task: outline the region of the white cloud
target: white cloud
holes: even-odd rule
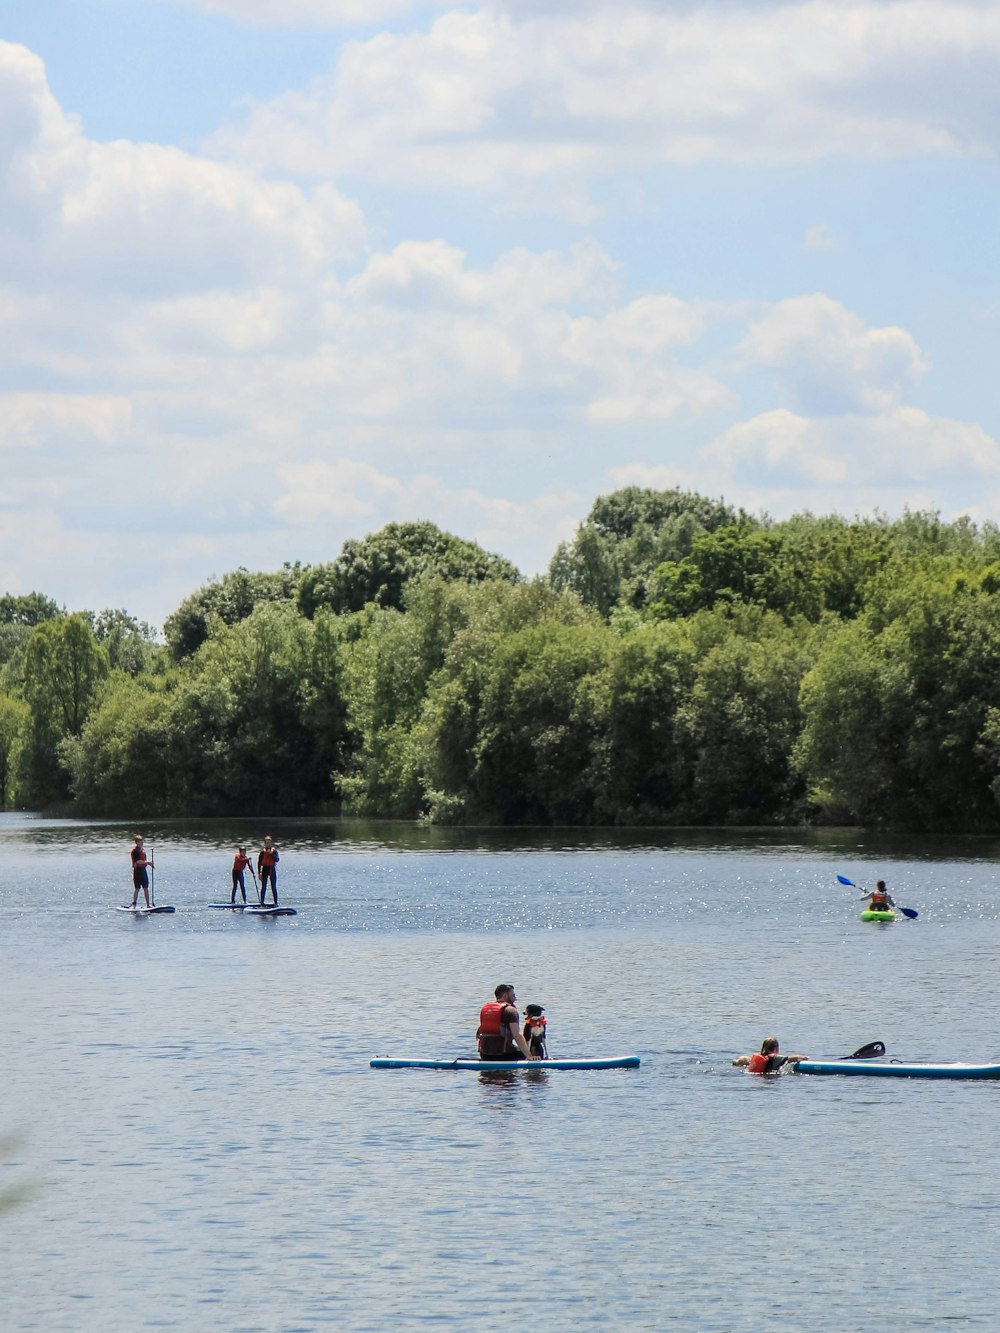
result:
[[[802,244],[803,250],[808,253],[819,253],[839,250],[840,242],[826,224],[817,224],[807,228]]]
[[[805,163],[846,155],[868,160],[927,154],[996,156],[998,141],[992,89],[1000,44],[1000,11],[972,0],[810,0],[800,3],[762,1],[705,6],[623,3],[577,6],[488,5],[476,12],[443,14],[426,32],[386,33],[347,45],[330,75],[253,108],[212,140],[212,152],[298,173],[346,173],[414,188],[469,188],[501,193],[506,201],[580,212],[589,182],[600,176],[663,164],[714,161],[768,164]]]
[[[881,487],[894,494],[933,483],[949,490],[954,472],[978,474],[982,478],[1000,480],[1000,446],[977,424],[936,417],[908,406],[873,415],[809,419],[781,409],[735,424],[700,452],[702,460],[735,485],[746,477],[756,484],[822,486],[846,496],[859,487]]]
[[[36,448],[56,440],[66,440],[76,443],[116,444],[121,440],[131,421],[131,405],[127,398],[101,395],[14,392],[0,395],[0,449],[29,447]]]
[[[808,412],[822,415],[856,411],[883,411],[901,401],[905,392],[916,385],[929,368],[912,336],[900,327],[868,328],[858,316],[825,294],[814,294],[781,301],[750,327],[739,349],[747,364],[769,368],[775,375],[788,399]]]
[[[308,193],[289,182],[268,180],[243,167],[215,162],[160,145],[119,142],[100,144],[85,139],[75,118],[64,116],[46,85],[43,63],[25,48],[0,41],[0,279],[21,290],[60,291],[64,301],[72,289],[136,296],[186,290],[313,277],[336,261],[356,253],[363,239],[363,221],[358,206],[325,184]]]

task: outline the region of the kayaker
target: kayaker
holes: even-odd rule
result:
[[[876,911],[889,911],[895,906],[894,901],[889,894],[884,881],[879,880],[874,891],[870,894],[866,894],[862,896],[869,901],[869,910]]]
[[[274,907],[278,904],[276,885],[276,866],[279,860],[279,853],[270,836],[266,836],[263,841],[263,846],[258,855],[257,867],[260,880],[260,904],[265,904],[267,886],[270,881]]]
[[[515,1002],[517,997],[512,985],[502,983],[495,988],[495,1000],[484,1004],[481,1010],[477,1039],[480,1058],[486,1060],[516,1061],[523,1059],[538,1059],[537,1055],[532,1054],[520,1026],[520,1018]]]
[[[548,1058],[547,1047],[547,1022],[544,1016],[544,1007],[536,1004],[528,1004],[525,1009],[524,1034],[530,1051],[540,1059],[544,1060]]]
[[[768,1074],[780,1072],[786,1065],[809,1058],[802,1054],[780,1055],[778,1039],[774,1036],[766,1036],[762,1043],[759,1052],[734,1058],[733,1066],[746,1068],[747,1072],[753,1074]]]
[[[140,835],[135,835],[133,848],[131,850],[131,858],[133,882],[133,898],[131,904],[132,909],[136,907],[139,891],[142,890],[147,908],[151,906],[147,868],[153,868],[153,862],[147,858],[144,848],[144,838]]]

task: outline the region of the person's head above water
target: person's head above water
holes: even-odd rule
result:
[[[514,991],[514,986],[506,983],[502,983],[495,988],[495,997],[498,1001],[506,999],[512,1000],[516,998]]]
[[[877,891],[881,892],[885,892],[886,886],[884,880],[878,880],[876,887]]]
[[[774,1036],[766,1036],[762,1043],[760,1050],[760,1054],[765,1056],[778,1053],[779,1049],[779,1044],[778,1039]]]

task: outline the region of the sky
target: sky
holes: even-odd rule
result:
[[[426,519],[512,559],[526,575],[541,573],[599,496],[622,486],[681,487],[780,519],[796,512],[899,515],[906,507],[1000,521],[1000,0],[214,0],[3,0],[0,20],[0,592],[40,591],[71,610],[119,607],[157,626],[191,591],[228,571],[334,560],[344,543],[395,521]]]

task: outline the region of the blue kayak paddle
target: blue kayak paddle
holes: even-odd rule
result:
[[[896,905],[896,910],[909,919],[914,920],[918,919],[919,912],[915,909]],[[839,874],[836,877],[839,883],[846,886],[855,887],[860,887],[847,878]]]

